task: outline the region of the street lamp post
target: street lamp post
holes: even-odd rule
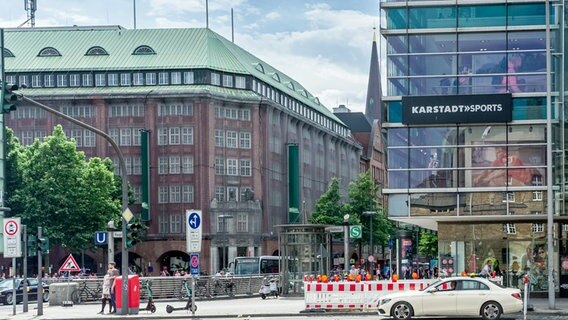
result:
[[[349,214],[345,214],[343,218],[344,218],[343,225],[344,223],[344,272],[349,272],[349,218]]]
[[[107,134],[105,132],[58,111],[46,105],[25,96],[21,95],[21,99],[48,112],[56,115],[72,123],[96,133],[106,139],[111,145],[118,157],[122,181],[122,208],[121,213],[126,211],[128,204],[128,183],[126,165],[122,152],[114,140]],[[122,226],[123,242],[121,256],[122,262],[121,266],[122,276],[121,301],[123,301],[121,309],[121,315],[128,315],[128,304],[125,302],[128,301],[128,249],[126,246],[127,223],[126,218],[122,215]],[[40,313],[38,301],[38,315]]]
[[[221,225],[222,229],[221,230],[223,236],[222,247],[222,266],[221,264],[222,269],[226,268],[227,265],[228,267],[228,250],[229,244],[225,242],[228,242],[228,236],[227,231],[228,233],[227,224],[227,219],[231,219],[234,217],[231,215],[219,215],[219,219],[221,220]]]

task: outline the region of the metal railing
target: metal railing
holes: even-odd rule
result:
[[[248,295],[257,295],[262,283],[263,276],[233,276],[227,277],[202,276],[196,277],[195,290],[196,299],[210,299]],[[146,300],[148,294],[145,289],[144,282],[149,281],[153,299],[171,299],[184,300],[183,287],[183,280],[191,278],[180,276],[171,276],[167,277],[140,277],[141,291],[141,300]],[[101,301],[103,278],[90,278],[82,279],[78,278],[70,281],[78,284],[78,289],[71,295],[77,298],[75,302],[79,303],[93,301]],[[48,284],[67,281],[67,279],[61,278],[55,279],[47,278],[43,280]]]

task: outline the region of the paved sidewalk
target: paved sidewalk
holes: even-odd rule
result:
[[[275,316],[291,318],[300,314],[304,316],[312,315],[316,317],[322,313],[304,311],[305,306],[303,297],[281,297],[277,299],[269,299],[263,300],[258,297],[248,297],[235,299],[200,301],[195,302],[198,308],[194,316],[200,318],[223,318],[232,317],[236,318],[249,316],[268,317]],[[66,319],[81,320],[93,319],[97,320],[104,319],[184,319],[191,318],[192,313],[185,310],[178,310],[171,313],[166,312],[166,305],[182,308],[186,303],[179,301],[160,301],[155,303],[157,309],[155,314],[141,309],[138,315],[131,315],[123,316],[108,314],[97,314],[100,310],[100,304],[88,304],[76,305],[72,307],[52,306],[44,304],[43,316],[37,316],[37,311],[34,304],[29,306],[29,312],[23,314],[21,303],[17,307],[17,312],[14,317],[12,306],[1,306],[0,311],[0,319],[15,320],[37,320],[44,319],[48,320],[55,319],[62,320]],[[533,306],[534,311],[528,312],[529,319],[539,319],[537,315],[560,315],[568,317],[568,299],[557,298],[555,302],[556,310],[550,310],[548,306],[548,299],[531,299],[528,304]],[[339,312],[333,314],[349,315],[354,313]],[[375,315],[375,311],[360,314]],[[145,300],[140,305],[145,308]],[[108,305],[105,311],[108,312]]]

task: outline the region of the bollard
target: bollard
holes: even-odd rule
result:
[[[523,320],[527,320],[527,315],[528,297],[528,288],[529,280],[528,275],[525,275],[524,278],[524,292],[523,311]]]

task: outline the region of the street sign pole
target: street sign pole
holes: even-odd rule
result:
[[[36,247],[38,259],[38,269],[37,276],[38,280],[37,293],[37,316],[39,316],[43,315],[43,301],[42,268],[42,251],[37,248]],[[42,238],[42,227],[38,226],[37,236],[38,242],[39,244],[39,239]]]
[[[24,242],[23,249],[23,312],[28,312],[28,305],[27,274],[27,249],[28,245],[27,236],[27,230],[26,225],[22,225],[23,241]]]

